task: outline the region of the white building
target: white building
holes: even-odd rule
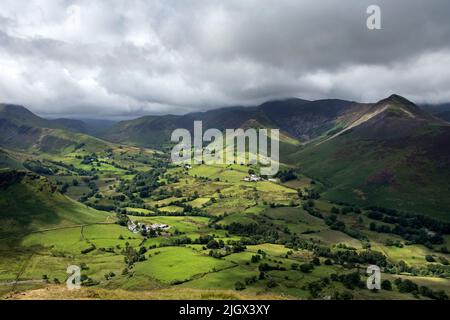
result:
[[[254,174],[250,174],[250,175],[244,178],[243,180],[249,182],[254,182],[260,181],[264,180],[260,177]]]

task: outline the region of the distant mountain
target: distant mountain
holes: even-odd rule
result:
[[[36,115],[23,106],[4,104],[0,104],[0,147],[17,150],[21,150],[36,151],[50,153],[60,152],[64,150],[69,151],[81,147],[91,148],[94,152],[98,147],[107,147],[110,143],[101,140],[82,133],[86,128],[81,121],[66,119],[47,120]]]
[[[114,120],[100,119],[81,118],[77,120],[82,122],[86,128],[86,133],[92,134],[96,134],[102,131],[110,128],[118,122]]]
[[[448,122],[450,122],[450,103],[444,103],[444,104],[424,105],[420,107],[437,117]]]
[[[48,120],[50,124],[60,128],[62,128],[76,132],[84,133],[88,133],[90,130],[89,126],[83,121],[74,119],[59,118],[57,119]]]
[[[371,106],[359,117],[334,134],[324,136],[308,144],[290,156],[306,173],[322,181],[329,189],[324,195],[331,199],[364,205],[375,204],[404,210],[430,212],[445,219],[449,220],[450,199],[447,195],[450,191],[450,124],[431,115],[403,97],[394,95]]]
[[[449,220],[447,210],[450,206],[450,183],[450,124],[397,94],[372,105],[342,100],[326,100],[310,101],[299,99],[290,99],[267,102],[255,107],[232,107],[182,115],[147,116],[132,120],[118,122],[99,135],[109,141],[146,147],[159,147],[169,144],[172,131],[178,128],[192,129],[195,120],[202,120],[204,130],[211,128],[225,129],[230,128],[279,128],[281,132],[281,161],[298,166],[304,173],[322,182],[328,189],[323,195],[333,200],[366,206],[374,204],[407,210],[428,212]],[[76,131],[86,128],[79,122],[64,120],[46,120],[35,115],[22,106],[0,105],[0,147],[46,153],[72,152],[78,148],[84,148],[91,152],[108,147],[110,143]],[[0,159],[12,169],[18,164],[8,153],[0,153]]]
[[[240,128],[252,121],[262,125],[267,128],[278,128],[287,136],[305,141],[315,138],[339,125],[345,124],[351,118],[367,109],[366,105],[344,100],[328,100],[310,101],[299,99],[285,99],[287,100],[271,101],[256,107],[232,107],[182,115],[149,116],[127,121],[121,121],[103,133],[100,137],[114,142],[129,143],[140,146],[151,147],[156,147],[169,143],[171,132],[178,128],[184,128],[193,131],[193,121],[198,120],[203,121],[203,129],[216,128],[220,130]]]

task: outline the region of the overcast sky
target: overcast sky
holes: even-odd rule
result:
[[[167,113],[182,113],[230,105],[253,105],[270,99],[297,97],[309,99],[336,98],[370,102],[379,100],[393,93],[401,94],[414,101],[434,103],[450,101],[450,0],[440,0],[188,0],[60,1],[0,0],[0,101],[21,104],[44,116],[81,116],[104,117]],[[366,9],[371,3],[381,6],[382,30],[368,30],[366,26]]]

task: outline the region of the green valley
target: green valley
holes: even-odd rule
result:
[[[337,100],[310,101],[295,99],[267,103],[255,108],[228,108],[182,116],[154,116],[121,122],[91,137],[78,124],[43,119],[24,109],[11,106],[0,108],[0,297],[7,299],[271,299],[447,299],[450,292],[450,265],[449,166],[448,140],[450,124],[437,119],[400,97],[394,96],[375,104],[361,104]],[[258,166],[243,164],[175,164],[170,161],[170,142],[167,137],[174,128],[190,128],[193,119],[203,119],[209,128],[281,127],[281,170],[273,177],[258,176]],[[382,290],[369,290],[366,285],[368,265],[378,265],[382,271]],[[66,289],[67,266],[79,266],[81,274],[81,289]]]

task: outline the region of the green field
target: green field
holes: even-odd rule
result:
[[[115,299],[127,297],[176,298],[260,298],[320,299],[326,297],[340,298],[350,292],[353,299],[426,299],[423,295],[400,291],[394,284],[392,291],[384,290],[374,293],[360,285],[366,280],[365,267],[374,263],[369,256],[375,252],[383,256],[383,277],[391,282],[400,277],[436,291],[443,290],[450,295],[450,269],[446,262],[450,257],[441,247],[450,247],[449,235],[445,234],[433,244],[412,237],[418,234],[431,238],[437,227],[431,223],[428,230],[414,229],[412,234],[391,231],[402,221],[387,221],[394,218],[386,213],[374,213],[369,209],[343,203],[349,198],[341,197],[341,202],[330,196],[337,190],[311,178],[305,173],[298,173],[297,178],[286,182],[264,180],[256,182],[243,181],[252,167],[237,165],[195,165],[191,168],[170,165],[162,155],[151,150],[115,145],[102,146],[98,141],[88,141],[88,146],[76,150],[69,146],[59,153],[48,152],[33,157],[38,165],[54,173],[42,175],[6,170],[5,185],[0,185],[1,228],[0,267],[0,295],[4,298],[40,295],[53,298],[59,290],[69,297],[86,298],[84,290]],[[64,291],[68,265],[82,266],[83,288],[79,294]],[[139,230],[132,232],[127,228],[130,222],[147,225],[164,224],[170,228],[149,233]],[[351,288],[342,278],[359,271],[360,283]],[[339,178],[344,184],[349,173],[343,168]],[[14,155],[24,160],[32,156],[21,152]]]

